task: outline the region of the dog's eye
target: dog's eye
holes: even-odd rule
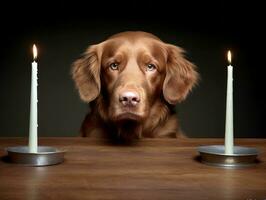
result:
[[[110,66],[111,69],[114,70],[118,70],[118,63],[111,63]]]
[[[156,68],[157,67],[153,64],[148,64],[146,70],[149,71],[154,71]]]

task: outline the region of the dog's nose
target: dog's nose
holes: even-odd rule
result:
[[[127,92],[123,92],[120,96],[119,94],[119,99],[120,103],[121,103],[125,106],[135,106],[140,102],[140,98],[138,94],[136,92],[128,91]]]

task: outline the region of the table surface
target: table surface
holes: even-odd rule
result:
[[[236,139],[236,145],[252,147],[257,147],[260,152],[259,157],[260,162],[252,167],[240,169],[227,169],[210,166],[200,163],[198,157],[197,146],[204,145],[223,144],[223,139],[143,139],[131,146],[116,145],[107,143],[105,140],[86,138],[40,138],[38,144],[52,146],[66,150],[65,160],[62,164],[43,167],[28,167],[5,162],[4,156],[6,156],[5,147],[27,144],[27,139],[23,138],[0,138],[0,155],[2,159],[0,161],[0,199],[21,199],[25,200],[30,199],[53,199],[57,200],[76,199],[168,199],[243,199],[245,200],[266,199],[266,139]]]

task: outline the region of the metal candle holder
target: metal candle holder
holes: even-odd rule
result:
[[[17,146],[13,147],[8,147],[6,150],[8,153],[9,160],[14,163],[21,164],[29,166],[42,166],[53,165],[61,163],[64,161],[64,151],[59,150],[53,147],[45,146],[39,146],[38,149],[37,153],[30,153],[29,150],[28,146]]]
[[[211,145],[209,146],[202,146],[198,147],[198,152],[200,153],[201,157],[201,161],[202,163],[214,166],[220,167],[231,168],[235,168],[248,167],[254,165],[257,161],[258,150],[255,148],[246,147],[238,146],[234,146],[233,153],[234,154],[225,154],[225,146],[223,145]]]

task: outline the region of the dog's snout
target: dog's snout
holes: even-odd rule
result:
[[[119,99],[120,103],[121,103],[125,106],[135,106],[140,102],[140,98],[138,94],[138,93],[130,91],[126,91],[119,95]]]

